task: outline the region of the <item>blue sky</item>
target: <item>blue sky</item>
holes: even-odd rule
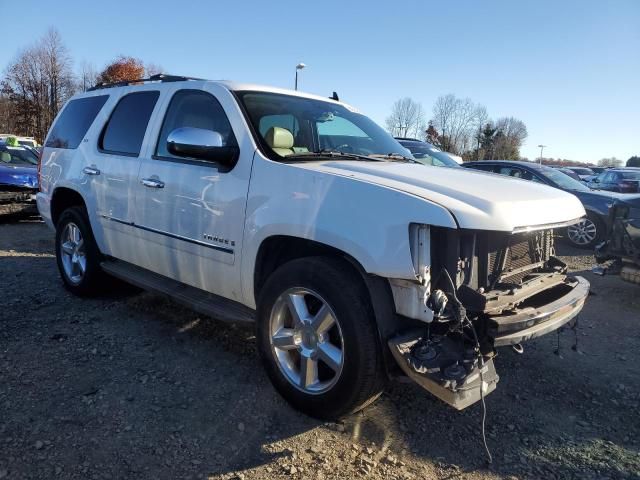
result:
[[[161,65],[166,72],[216,79],[229,79],[292,88],[295,64],[302,61],[309,66],[301,73],[301,89],[326,96],[336,89],[341,98],[382,124],[395,100],[408,95],[421,103],[429,115],[437,95],[452,93],[485,104],[491,117],[516,116],[525,122],[530,133],[521,154],[533,159],[539,155],[538,143],[548,144],[544,155],[591,162],[610,155],[625,159],[640,152],[640,0],[489,1],[294,1],[246,2],[200,1],[60,1],[53,9],[50,2],[22,0],[18,3],[0,0],[0,12],[12,11],[12,21],[2,20],[0,71],[24,47],[33,42],[51,26],[58,28],[78,67],[84,59],[100,68],[120,53]]]

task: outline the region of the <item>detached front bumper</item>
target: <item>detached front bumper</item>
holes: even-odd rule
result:
[[[482,361],[479,362],[477,350],[463,342],[460,337],[451,338],[430,334],[427,328],[419,327],[403,331],[388,341],[388,345],[396,361],[404,373],[422,387],[446,403],[459,410],[466,408],[494,390],[499,380],[493,364],[493,353],[482,354]],[[496,347],[518,344],[556,330],[577,316],[582,309],[589,292],[589,282],[581,277],[568,277],[552,287],[542,290],[524,301],[516,308],[500,314],[483,317],[477,320],[488,321],[485,345]]]
[[[552,301],[539,306],[526,306],[513,313],[507,313],[490,317],[489,324],[489,336],[493,338],[493,345],[497,347],[517,344],[538,337],[556,330],[567,323],[578,315],[583,307],[589,292],[590,284],[585,278],[577,276],[569,278],[556,288],[561,289],[555,294],[560,296]]]

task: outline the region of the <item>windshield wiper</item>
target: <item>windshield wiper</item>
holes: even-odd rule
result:
[[[301,160],[309,159],[310,160],[322,158],[329,158],[346,159],[364,161],[380,161],[383,159],[370,156],[330,150],[323,150],[316,152],[300,152],[285,156],[284,159],[288,160],[292,159]]]
[[[369,155],[370,158],[374,158],[379,159],[391,161],[405,161],[411,163],[421,163],[413,158],[407,157],[403,155],[396,153],[391,153],[387,154],[373,154]]]

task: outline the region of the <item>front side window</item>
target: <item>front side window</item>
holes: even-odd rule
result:
[[[129,94],[123,97],[116,106],[104,130],[99,147],[108,153],[120,154],[130,156],[139,156],[144,136],[152,113],[159,96],[159,91],[144,91]]]
[[[156,148],[156,156],[160,157],[182,159],[186,158],[176,156],[170,153],[167,148],[167,140],[170,134],[176,129],[184,127],[190,127],[214,131],[222,135],[222,147],[236,147],[237,143],[227,116],[217,99],[209,93],[199,90],[180,90],[174,94],[166,113]]]
[[[270,157],[276,159],[303,152],[319,152],[333,151],[363,155],[375,155],[403,154],[407,151],[385,131],[369,118],[342,105],[331,102],[283,94],[264,92],[243,91],[237,93],[255,131],[259,136],[258,140]],[[268,119],[287,119],[276,124]]]
[[[606,173],[600,181],[604,183],[611,183],[615,181],[615,176],[614,174],[609,172],[610,173]]]
[[[77,148],[95,119],[98,113],[108,99],[108,95],[101,95],[71,100],[66,106],[49,133],[45,146],[47,147],[71,149]]]

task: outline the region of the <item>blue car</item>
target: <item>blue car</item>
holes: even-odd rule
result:
[[[0,215],[19,213],[36,213],[35,196],[38,189],[38,181],[37,168],[38,158],[32,150],[23,146],[12,146],[0,142]]]
[[[604,240],[607,232],[609,209],[616,199],[620,198],[620,195],[610,192],[595,191],[557,169],[529,162],[499,160],[464,162],[464,167],[513,177],[545,184],[573,194],[581,201],[587,214],[581,222],[567,228],[566,236],[570,243],[580,248],[593,248]]]

